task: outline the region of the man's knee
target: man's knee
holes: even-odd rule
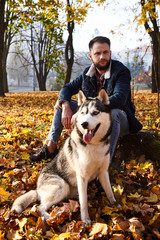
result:
[[[61,114],[62,113],[62,109],[58,107],[55,106],[54,109],[54,114],[58,113]]]
[[[115,121],[119,122],[120,120],[120,115],[122,111],[119,109],[112,109],[111,111],[111,115],[114,122]]]

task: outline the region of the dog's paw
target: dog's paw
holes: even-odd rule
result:
[[[22,213],[23,210],[21,206],[19,205],[13,205],[11,209],[11,213],[15,213],[19,214]]]
[[[43,217],[44,217],[44,218],[46,221],[50,219],[51,217],[49,213],[41,206],[38,206],[37,209],[38,213]]]
[[[85,226],[83,227],[87,226],[91,226],[92,223],[90,219],[85,219],[83,220],[82,221],[82,226]]]
[[[112,205],[115,204],[116,204],[116,198],[115,200],[114,196],[110,196],[112,197],[108,198],[110,202]]]
[[[122,206],[119,204],[117,205],[118,209],[122,209]]]

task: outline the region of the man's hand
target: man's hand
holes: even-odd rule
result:
[[[71,124],[74,125],[75,123],[76,118],[77,116],[77,112],[74,114],[73,115],[71,120]]]
[[[62,122],[63,126],[67,129],[70,129],[71,127],[71,119],[73,114],[69,104],[69,102],[63,102],[62,107]]]

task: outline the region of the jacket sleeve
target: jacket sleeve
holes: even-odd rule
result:
[[[125,105],[131,90],[130,87],[131,77],[130,72],[127,68],[123,68],[117,73],[118,74],[114,73],[114,82],[113,91],[111,95],[109,97],[111,109],[116,109],[114,108],[123,109]]]
[[[67,84],[61,89],[58,101],[61,102],[66,101],[70,101],[72,96],[78,93],[79,89],[81,89],[83,76],[81,75],[74,80]]]

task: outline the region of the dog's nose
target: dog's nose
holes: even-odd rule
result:
[[[87,129],[88,125],[88,122],[84,122],[81,124],[84,129]]]

